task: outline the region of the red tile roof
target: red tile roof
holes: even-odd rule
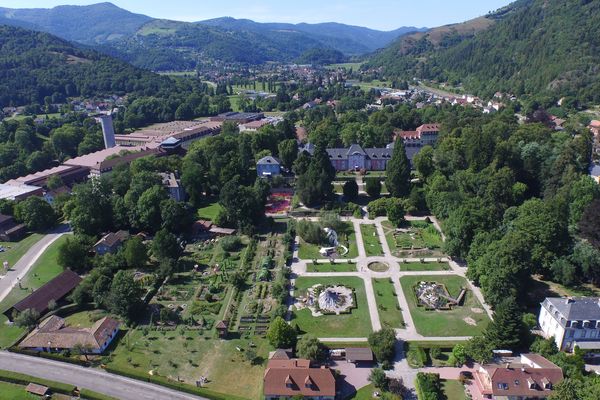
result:
[[[271,360],[264,375],[263,388],[265,396],[288,396],[290,397],[299,395],[307,397],[335,397],[336,393],[336,384],[334,376],[330,369],[324,368],[309,368],[310,360]]]
[[[22,312],[27,309],[33,309],[37,311],[41,314],[47,310],[48,304],[51,300],[57,301],[61,299],[74,289],[83,280],[74,271],[66,270],[56,277],[13,306],[12,308]]]

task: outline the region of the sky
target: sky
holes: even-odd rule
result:
[[[226,16],[251,19],[260,22],[280,22],[299,23],[338,22],[383,30],[392,30],[402,26],[432,27],[464,21],[487,13],[509,4],[510,0],[292,0],[209,0],[112,0],[113,4],[130,11],[147,15],[151,17],[184,21],[195,21]],[[69,4],[74,5],[88,5],[102,1],[70,0],[0,0],[0,7],[15,8],[49,8],[59,5]]]

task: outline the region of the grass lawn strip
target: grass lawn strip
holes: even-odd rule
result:
[[[343,285],[355,289],[355,295],[358,308],[353,308],[349,314],[333,315],[324,315],[317,317],[313,317],[310,309],[294,310],[292,323],[298,326],[301,331],[312,334],[318,337],[367,337],[372,331],[372,327],[369,314],[365,291],[364,282],[361,278],[353,277],[329,277],[325,278],[299,277],[296,281],[296,294],[306,293],[306,289],[318,284],[326,285]]]
[[[371,400],[374,398],[373,395],[374,392],[379,392],[381,391],[377,389],[371,384],[368,385],[363,387],[359,389],[357,392],[350,396],[345,398],[344,400]]]
[[[449,264],[442,262],[412,262],[408,263],[400,263],[400,270],[403,271],[443,271],[450,270]]]
[[[472,336],[482,332],[489,322],[489,318],[479,302],[470,290],[467,292],[462,306],[453,307],[451,310],[429,311],[417,306],[417,300],[414,291],[414,287],[418,282],[425,281],[437,282],[445,285],[450,295],[457,297],[462,287],[468,287],[466,280],[459,276],[423,276],[404,276],[399,280],[407,300],[414,323],[418,333],[422,335],[439,337],[448,336]],[[469,325],[464,318],[472,318],[477,325]]]
[[[404,326],[404,322],[401,311],[400,312],[397,296],[394,289],[394,285],[390,281],[388,277],[383,279],[373,279],[373,286],[376,297],[377,305],[378,310],[381,322],[383,327],[397,328],[401,328]]]
[[[444,394],[446,400],[467,400],[464,387],[459,381],[455,380],[448,380],[442,379],[441,382],[442,387],[442,391]]]
[[[6,250],[0,254],[0,266],[7,260],[9,267],[13,267],[18,260],[36,243],[44,236],[40,234],[32,234],[17,242],[0,242],[0,246],[2,246]]]
[[[375,256],[379,256],[383,255],[383,251],[376,228],[375,224],[361,224],[361,234],[363,239],[366,255],[370,257]]]
[[[356,264],[348,263],[321,263],[315,264],[310,262],[307,266],[307,272],[316,272],[320,273],[335,272],[356,272],[357,268]]]
[[[217,216],[222,209],[222,206],[217,202],[214,203],[209,205],[205,207],[199,208],[197,214],[199,219],[205,219],[210,220],[214,222]]]

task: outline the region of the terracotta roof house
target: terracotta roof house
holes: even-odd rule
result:
[[[298,359],[290,360],[275,360],[273,359],[268,362],[263,381],[263,388],[265,400],[286,399],[295,396],[302,396],[306,399],[334,400],[336,395],[336,382],[333,374],[329,368],[310,368],[310,361]]]
[[[25,234],[28,230],[24,224],[18,224],[12,216],[0,214],[0,240],[5,241],[17,241],[21,239]]]
[[[563,380],[562,369],[538,354],[521,354],[520,362],[503,365],[499,364],[491,364],[483,365],[474,375],[477,387],[483,398],[499,400],[512,399],[546,399],[553,393],[554,386]]]
[[[414,157],[421,149],[423,147],[427,145],[434,146],[439,135],[440,128],[440,124],[425,124],[420,126],[414,131],[395,131],[394,139],[402,139],[407,157],[411,163]]]
[[[88,354],[99,354],[103,352],[117,335],[120,325],[119,321],[109,317],[105,317],[96,322],[91,328],[77,328],[66,326],[64,319],[54,315],[45,320],[22,341],[17,346],[21,348],[50,352],[52,351],[71,350],[77,346],[82,346]]]
[[[70,270],[66,270],[56,277],[4,312],[5,315],[12,321],[14,313],[19,313],[27,309],[33,309],[42,314],[47,311],[49,302],[52,301],[58,302],[70,293],[74,289],[78,286],[82,279],[78,274]]]
[[[119,248],[129,237],[129,232],[121,230],[115,233],[111,232],[107,234],[103,237],[93,246],[94,250],[97,254],[102,255],[109,253],[114,254]]]

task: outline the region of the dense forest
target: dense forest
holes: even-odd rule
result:
[[[544,0],[520,0],[500,12],[490,15],[497,22],[475,35],[463,37],[449,35],[444,38],[446,45],[437,48],[427,41],[420,43],[421,47],[415,46],[411,52],[403,52],[404,44],[401,40],[371,60],[371,66],[383,66],[388,74],[411,78],[415,76],[458,84],[462,83],[467,90],[490,98],[497,90],[513,93],[518,96],[526,94],[530,95],[545,92],[557,96],[574,96],[584,101],[599,101],[598,78],[600,72],[598,68],[600,40],[596,33],[600,26],[600,2],[585,0],[558,0],[549,2]]]

